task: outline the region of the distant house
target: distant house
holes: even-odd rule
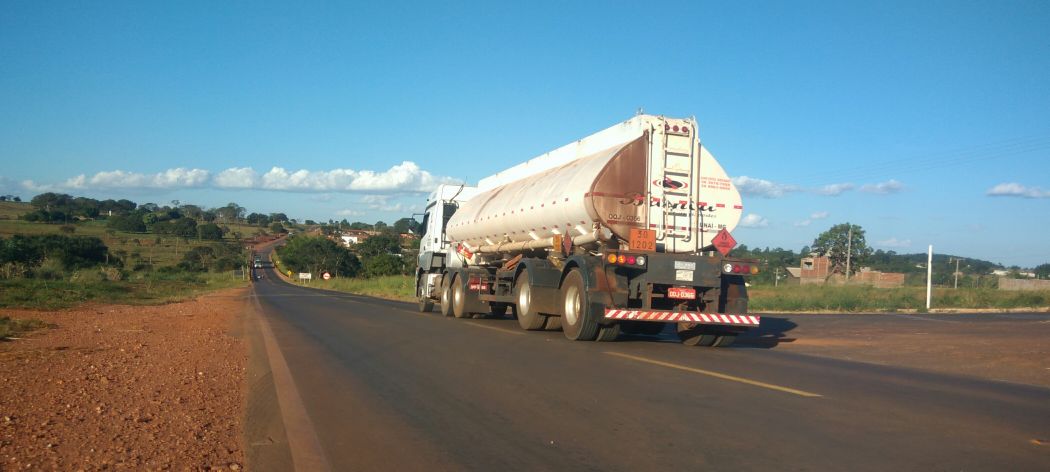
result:
[[[358,244],[364,241],[374,234],[374,232],[362,230],[349,230],[344,232],[343,232],[340,238],[344,246],[349,247],[354,244]]]
[[[799,268],[788,268],[789,277],[786,282],[790,284],[798,284],[802,285],[831,283],[836,284],[842,284],[847,283],[845,275],[831,272],[830,259],[825,256],[812,256],[801,259]],[[863,267],[851,277],[848,283],[853,284],[866,284],[881,288],[898,287],[904,284],[905,274],[876,271],[867,267]]]

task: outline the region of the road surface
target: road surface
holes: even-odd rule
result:
[[[253,303],[262,320],[254,344],[268,362],[255,362],[247,432],[252,467],[261,470],[623,470],[931,470],[1050,471],[1050,388],[800,354],[768,344],[745,342],[736,347],[719,349],[682,347],[672,336],[623,338],[615,343],[569,342],[558,332],[523,332],[512,318],[464,320],[417,312],[415,305],[296,287],[268,272],[253,288]]]

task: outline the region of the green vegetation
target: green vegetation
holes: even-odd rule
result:
[[[245,209],[233,203],[210,210],[173,201],[171,207],[148,203],[140,205],[127,200],[99,200],[54,193],[35,196],[30,203],[15,202],[11,196],[0,201],[0,307],[23,307],[45,309],[62,308],[89,301],[141,304],[163,303],[195,296],[205,291],[241,285],[247,282],[247,270],[249,254],[241,239],[266,234],[265,226],[248,224],[244,217]],[[275,214],[277,221],[287,221],[283,214]]]
[[[869,286],[803,285],[804,286],[754,287],[749,288],[750,308],[754,311],[822,311],[845,312],[891,312],[903,310],[925,310],[925,287],[876,288]],[[985,288],[978,289],[962,288],[955,290],[948,288],[934,289],[931,306],[936,309],[956,309],[960,308],[997,309],[1040,307],[1050,306],[1050,291],[1029,291],[1023,292],[1007,291]]]
[[[0,340],[6,339],[26,333],[47,327],[47,323],[37,319],[13,319],[7,316],[4,316],[0,318]]]
[[[404,301],[414,301],[414,281],[411,276],[401,275],[393,275],[370,278],[343,278],[337,277],[327,281],[316,279],[306,282],[305,286],[324,289],[388,299]]]
[[[58,309],[71,307],[86,302],[116,303],[142,305],[169,303],[189,299],[209,291],[240,286],[247,283],[243,276],[232,272],[214,273],[195,273],[164,271],[149,273],[134,273],[126,279],[112,280],[113,270],[80,270],[58,280],[27,278],[0,279],[0,307],[15,307],[37,309]]]

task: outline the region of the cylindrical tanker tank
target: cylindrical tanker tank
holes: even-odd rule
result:
[[[593,234],[596,222],[611,230],[617,237],[627,240],[632,221],[642,221],[643,208],[632,195],[645,195],[647,138],[643,136],[635,140],[501,186],[479,194],[463,204],[449,222],[447,232],[451,239],[474,248],[502,243],[515,243],[546,239],[556,235],[573,237]],[[605,215],[617,215],[617,220],[609,220]]]

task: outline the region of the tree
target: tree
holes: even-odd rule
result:
[[[323,237],[296,236],[290,239],[286,245],[278,249],[278,254],[285,265],[293,271],[302,272],[308,272],[317,275],[324,271],[328,271],[338,276],[351,277],[357,275],[361,268],[360,261],[353,255],[333,241]]]
[[[1050,263],[1045,263],[1035,267],[1033,271],[1036,275],[1037,278],[1042,279],[1046,279],[1050,278]]]
[[[398,220],[393,224],[393,228],[396,233],[401,234],[407,233],[412,232],[410,233],[418,234],[419,230],[419,223],[415,219],[406,217]]]
[[[125,216],[115,215],[107,219],[107,227],[115,230],[127,232],[145,232],[147,228],[145,223],[142,217],[135,214]]]
[[[819,235],[812,244],[812,250],[821,256],[825,256],[829,258],[831,272],[846,274],[847,257],[850,261],[850,274],[855,273],[863,262],[872,254],[872,250],[867,246],[864,231],[859,225],[853,225],[849,223],[835,225]]]
[[[198,235],[201,240],[221,240],[223,236],[223,231],[219,226],[213,223],[207,223],[197,226]]]
[[[364,275],[368,278],[391,275],[397,275],[403,273],[404,265],[404,261],[400,256],[392,254],[382,254],[364,260]]]
[[[370,237],[359,243],[354,248],[357,254],[366,261],[371,258],[386,254],[396,254],[400,253],[400,242],[398,236],[385,234]]]
[[[273,222],[270,226],[270,230],[272,233],[277,234],[286,233],[287,231],[284,227],[280,222]]]

